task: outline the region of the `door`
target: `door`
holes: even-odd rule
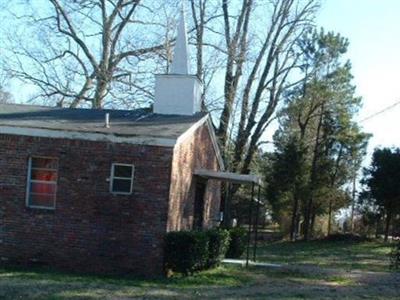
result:
[[[197,230],[201,230],[203,228],[204,214],[204,197],[206,189],[206,182],[201,181],[197,179],[195,195],[194,208],[193,229]]]

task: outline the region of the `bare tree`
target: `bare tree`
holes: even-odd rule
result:
[[[236,1],[220,0],[220,9],[222,16],[222,28],[202,25],[201,17],[206,8],[207,1],[203,0],[196,10],[192,7],[193,18],[196,25],[197,41],[198,75],[204,53],[200,51],[212,47],[219,50],[224,59],[225,64],[223,70],[223,101],[217,131],[222,145],[225,150],[225,159],[230,170],[249,174],[252,159],[258,148],[262,135],[273,119],[277,108],[281,103],[283,93],[298,83],[293,77],[298,64],[299,50],[295,41],[312,25],[314,13],[318,6],[315,0],[300,1],[296,0],[280,0],[262,1],[248,0]],[[214,34],[217,32],[224,40],[224,45],[205,43],[202,36],[206,30]]]
[[[157,60],[164,55],[165,44],[163,38],[166,24],[160,19],[159,10],[164,7],[168,7],[168,0],[161,3],[137,0],[82,0],[78,1],[60,0],[48,0],[48,4],[45,8],[41,7],[35,9],[34,2],[30,3],[31,14],[26,15],[14,14],[23,24],[26,29],[29,24],[37,34],[26,42],[26,34],[21,36],[14,35],[9,37],[10,44],[7,65],[9,71],[16,77],[34,84],[41,92],[39,96],[54,99],[61,105],[75,107],[81,104],[97,108],[115,102],[119,105],[129,106],[127,100],[133,102],[132,98],[149,100],[153,96],[150,87],[149,74],[157,69]]]

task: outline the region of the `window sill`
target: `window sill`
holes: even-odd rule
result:
[[[110,193],[114,196],[126,196],[133,195],[133,193],[128,193],[116,192],[112,192]]]
[[[31,205],[25,207],[30,210],[48,211],[55,211],[56,208],[55,207],[51,207],[35,206],[29,206]]]

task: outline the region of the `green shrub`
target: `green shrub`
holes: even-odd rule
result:
[[[212,229],[205,232],[207,236],[209,241],[208,256],[208,260],[207,267],[210,268],[217,266],[221,263],[222,259],[224,258],[228,248],[230,239],[230,235],[228,230],[220,229]]]
[[[247,241],[247,232],[245,228],[237,227],[234,228],[229,230],[230,237],[230,241],[228,249],[226,255],[227,258],[239,258],[242,256],[246,249]]]
[[[167,272],[177,272],[187,275],[197,271],[218,266],[223,259],[228,248],[230,236],[229,232],[227,230],[217,229],[212,229],[207,231],[189,231],[173,232],[167,233],[165,240],[165,267]]]
[[[168,232],[165,239],[165,266],[167,271],[170,270],[187,275],[202,269],[207,265],[209,241],[207,234],[205,232],[195,231],[181,231],[179,232]]]

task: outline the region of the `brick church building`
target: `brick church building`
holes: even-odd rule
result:
[[[153,109],[123,110],[104,110],[70,109],[25,105],[0,104],[0,262],[39,263],[84,272],[127,272],[152,276],[161,274],[163,269],[163,241],[165,233],[169,231],[211,227],[218,223],[220,207],[220,182],[212,179],[205,180],[196,175],[197,170],[223,171],[223,165],[213,128],[208,114],[201,112],[201,99],[202,85],[198,78],[189,74],[185,24],[182,20],[178,33],[173,64],[170,74],[156,75],[155,99]]]

